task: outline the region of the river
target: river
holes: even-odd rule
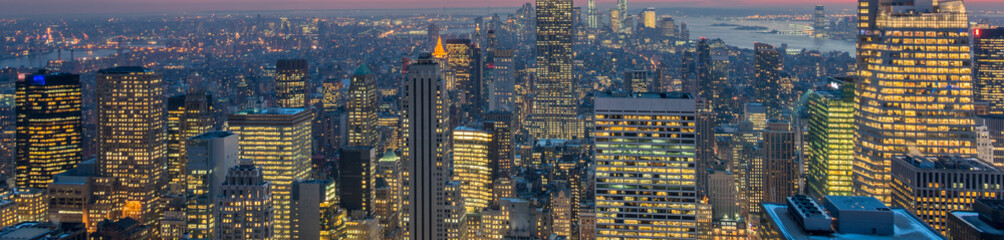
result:
[[[744,25],[753,25],[735,22],[725,22],[717,21],[712,17],[674,17],[675,23],[685,22],[692,38],[706,37],[710,39],[720,38],[728,45],[752,49],[754,42],[768,43],[777,46],[787,43],[789,49],[802,49],[819,50],[824,52],[833,51],[837,51],[848,52],[853,56],[855,52],[855,42],[842,40],[822,39],[799,35],[787,35],[763,33],[758,33],[754,31],[736,30],[732,27],[724,26],[710,26],[716,22],[727,23],[734,23]]]
[[[48,61],[57,59],[70,60],[71,56],[69,49],[63,49],[61,55],[58,51],[42,54],[36,54],[11,58],[0,59],[0,68],[11,67],[25,67],[40,68],[45,67]],[[93,58],[110,56],[116,54],[119,50],[109,49],[101,49],[97,50],[74,50],[73,58],[79,59],[84,58]],[[127,52],[130,50],[123,50],[123,52]]]

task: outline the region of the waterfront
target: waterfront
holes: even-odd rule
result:
[[[23,67],[40,68],[45,67],[48,61],[57,59],[70,60],[71,56],[70,50],[64,48],[61,52],[57,51],[53,51],[48,53],[0,59],[0,68],[11,67]],[[100,49],[98,50],[74,50],[71,58],[80,59],[87,59],[111,56],[119,52],[118,50],[112,49]],[[121,50],[124,52],[128,52],[130,50]]]
[[[678,24],[682,21],[686,23],[692,38],[706,37],[710,39],[721,38],[727,45],[752,49],[754,42],[760,42],[780,46],[785,43],[787,44],[789,49],[801,49],[818,50],[823,52],[834,51],[848,52],[853,56],[856,47],[855,43],[851,41],[838,40],[814,38],[802,35],[788,35],[765,33],[760,33],[756,31],[746,30],[736,30],[735,27],[723,26],[711,26],[716,23],[730,23],[742,25],[753,25],[748,23],[716,21],[714,17],[674,17]]]

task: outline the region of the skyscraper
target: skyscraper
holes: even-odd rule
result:
[[[447,158],[449,154],[449,110],[447,104],[448,98],[445,85],[441,77],[438,64],[431,54],[422,54],[410,67],[404,83],[404,98],[403,103],[405,136],[406,140],[403,153],[405,171],[403,184],[405,195],[404,203],[406,238],[411,240],[444,238],[447,233],[443,222],[446,218],[440,210],[445,208],[443,199],[435,196],[444,192],[448,174]]]
[[[142,67],[116,67],[97,71],[97,100],[98,166],[100,175],[115,178],[119,183],[118,198],[123,200],[117,203],[116,210],[122,211],[122,217],[131,217],[148,226],[155,226],[158,217],[160,192],[165,189],[166,179],[166,140],[164,115],[165,104],[163,82],[160,74]]]
[[[273,196],[270,190],[270,183],[264,175],[262,168],[254,166],[251,162],[242,160],[240,164],[229,169],[225,179],[220,188],[220,193],[216,199],[215,217],[217,222],[214,239],[229,240],[240,240],[245,239],[264,240],[273,239],[274,233],[273,229],[275,222],[273,216],[276,214],[273,207]]]
[[[780,202],[789,196],[797,194],[799,191],[798,187],[801,177],[801,165],[797,147],[796,133],[792,128],[789,122],[771,119],[768,123],[767,127],[763,133],[763,147],[762,147],[767,180],[766,183],[766,201],[775,202]]]
[[[975,95],[977,102],[988,104],[988,112],[991,114],[1004,114],[1004,28],[996,28],[992,29],[974,29],[974,41],[973,45],[974,59],[974,72],[976,87]]]
[[[469,213],[481,212],[482,209],[488,206],[488,202],[492,200],[492,194],[491,183],[493,182],[491,165],[489,153],[489,146],[491,143],[492,137],[491,133],[484,131],[466,127],[458,127],[453,130],[452,142],[453,151],[453,181],[460,181],[461,194],[463,201],[463,205]]]
[[[827,21],[825,13],[824,6],[822,5],[816,5],[814,10],[813,19],[813,36],[819,38],[826,37],[826,31]]]
[[[378,109],[377,88],[372,71],[365,63],[357,68],[353,74],[349,88],[348,115],[348,146],[367,146],[376,147],[379,135],[377,131],[377,113]]]
[[[224,182],[228,170],[237,164],[239,159],[238,144],[238,136],[229,132],[208,132],[191,138],[186,141],[187,146],[186,187],[185,191],[187,227],[187,233],[193,238],[214,238],[217,220],[213,211],[217,208],[216,197],[221,194],[220,187]]]
[[[685,93],[635,93],[628,95],[597,96],[595,103],[595,171],[596,225],[597,239],[640,239],[652,236],[680,239],[696,239],[696,216],[697,194],[695,178],[695,138],[697,106],[693,97]],[[664,150],[655,151],[647,148]]]
[[[626,19],[628,19],[628,1],[626,0],[617,0],[616,8],[619,14],[617,19],[615,20],[621,24],[619,24],[620,28],[614,30],[617,32],[624,32],[626,28],[627,29],[632,27],[634,26],[628,26],[624,24]],[[615,21],[613,20],[615,19],[611,18],[611,22]]]
[[[82,157],[83,140],[81,123],[82,93],[79,75],[63,73],[45,73],[41,72],[35,75],[27,75],[24,80],[16,83],[15,97],[16,107],[16,185],[17,189],[40,188],[45,189],[53,179],[53,175],[66,171],[76,166]]]
[[[306,102],[308,65],[306,59],[279,59],[276,64],[275,90],[276,98],[279,107],[284,108],[303,108],[307,107]]]
[[[573,76],[572,62],[573,58],[573,40],[571,10],[572,0],[536,0],[537,53],[536,90],[533,97],[532,104],[533,127],[531,129],[532,136],[537,139],[557,138],[562,139],[582,139],[582,131],[577,116],[578,99],[574,91],[576,85]]]
[[[514,56],[515,52],[513,49],[495,49],[492,54],[493,62],[488,66],[493,73],[487,94],[488,106],[487,111],[508,111],[512,112],[516,111],[516,93],[515,89],[516,81]]]
[[[641,13],[639,18],[641,27],[642,27],[646,29],[655,29],[656,27],[656,15],[655,8],[649,7],[644,9]]]
[[[859,195],[872,196],[888,203],[890,199],[890,159],[894,155],[915,151],[922,153],[976,155],[976,143],[973,98],[972,63],[968,19],[962,1],[943,1],[934,6],[932,1],[914,0],[912,6],[899,1],[860,0],[859,7],[864,20],[859,23],[858,54],[858,77],[855,88],[855,192]]]
[[[598,28],[599,22],[599,15],[596,8],[595,4],[595,0],[588,0],[587,5],[587,27],[590,29],[594,29]]]
[[[15,150],[16,126],[16,116],[15,112],[16,105],[15,101],[16,95],[15,90],[16,82],[13,76],[8,77],[4,74],[0,74],[0,173],[8,176],[15,174],[16,148]]]
[[[515,168],[513,146],[513,138],[515,129],[513,127],[513,114],[510,112],[502,112],[494,111],[485,114],[485,121],[483,124],[483,129],[491,134],[491,141],[488,149],[489,167],[492,173],[490,178],[492,182],[488,190],[493,191],[493,201],[497,201],[504,197],[513,197],[512,181],[513,173]]]
[[[808,157],[806,164],[806,188],[804,192],[811,196],[820,197],[829,195],[848,196],[853,195],[853,103],[853,90],[843,91],[819,91],[813,92],[808,101],[808,129],[807,144]],[[849,83],[847,87],[853,87]]]
[[[789,103],[781,103],[783,98],[780,85],[782,68],[781,53],[778,49],[771,45],[763,43],[755,43],[755,56],[754,61],[755,73],[753,85],[755,98],[756,102],[761,103],[767,108],[767,115],[770,119],[778,117],[784,105]]]
[[[444,77],[447,83],[452,85],[456,94],[452,95],[451,109],[455,115],[450,119],[454,121],[452,125],[457,126],[480,118],[481,110],[484,103],[481,92],[482,88],[482,68],[480,50],[476,44],[469,39],[448,39],[445,43],[445,49],[447,53]]]
[[[275,212],[272,224],[275,238],[291,238],[291,184],[295,181],[306,179],[311,168],[310,153],[312,144],[310,134],[312,115],[309,110],[297,108],[270,108],[266,109],[252,108],[229,115],[230,130],[239,136],[239,144],[242,161],[251,161],[256,166],[261,167],[265,180],[270,182],[273,207]]]
[[[360,146],[356,147],[349,147],[343,148],[340,157],[338,167],[338,181],[340,189],[340,205],[345,209],[349,211],[360,211],[367,215],[372,214],[374,210],[372,204],[375,189],[374,176],[376,172],[376,165],[377,157],[375,148],[371,146]]]

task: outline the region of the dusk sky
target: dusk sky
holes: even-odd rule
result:
[[[73,14],[128,13],[151,12],[214,11],[239,10],[261,10],[340,9],[434,8],[451,7],[508,7],[517,6],[530,1],[524,0],[86,0],[0,0],[0,15],[53,14]],[[804,7],[822,3],[832,8],[845,8],[852,7],[855,0],[648,0],[628,1],[631,8],[648,6],[667,7]],[[968,0],[966,2],[970,9],[989,8],[1004,9],[1004,0]],[[612,5],[616,0],[597,0],[599,5]],[[585,0],[576,0],[576,6],[585,6]]]

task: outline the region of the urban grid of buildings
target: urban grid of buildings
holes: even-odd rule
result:
[[[537,0],[505,15],[439,13],[374,21],[370,17],[238,16],[183,17],[173,25],[148,20],[136,29],[121,26],[130,18],[103,20],[112,29],[72,28],[20,20],[0,20],[0,60],[48,50],[71,55],[36,66],[0,68],[0,177],[0,239],[357,239],[578,240],[601,239],[1004,239],[1004,28],[974,17],[961,0],[859,0],[853,14],[828,16],[823,5],[794,18],[807,22],[806,37],[857,41],[856,52],[823,52],[750,41],[752,48],[729,46],[723,39],[692,38],[686,23],[654,8],[632,8],[623,0],[605,11],[589,0],[585,11],[570,0]],[[75,58],[84,46],[118,50],[107,57]],[[45,30],[4,30],[14,26]]]

